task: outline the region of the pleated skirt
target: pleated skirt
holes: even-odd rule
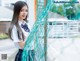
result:
[[[34,50],[29,50],[28,53],[28,58],[27,56],[26,61],[34,61],[34,58],[35,54]],[[23,51],[24,50],[20,49],[19,50],[15,57],[15,61],[22,61],[22,55]]]

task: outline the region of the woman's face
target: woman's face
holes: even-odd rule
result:
[[[20,9],[19,18],[17,19],[21,20],[25,19],[28,14],[28,7],[27,6],[23,6],[21,10]]]

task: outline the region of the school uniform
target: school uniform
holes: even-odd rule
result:
[[[18,48],[18,52],[15,58],[15,61],[21,61],[22,60],[22,56],[23,50],[19,45],[19,44],[17,43],[21,41],[18,39],[17,29],[15,25],[13,27],[11,36],[12,38],[16,48]],[[28,25],[25,21],[21,22],[23,21],[18,21],[18,23],[24,35],[24,41],[26,41],[28,36],[29,36],[30,30],[29,26]],[[34,59],[34,41],[33,41],[30,46],[30,50],[28,50],[28,57],[25,59],[28,61],[35,61],[30,59]],[[27,49],[28,49],[28,48],[27,47]]]

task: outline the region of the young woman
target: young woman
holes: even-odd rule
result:
[[[21,1],[17,1],[14,5],[14,11],[13,9],[14,13],[13,11],[13,16],[11,24],[9,30],[9,35],[10,37],[13,41],[15,45],[19,50],[15,58],[15,61],[21,61],[22,59],[22,54],[25,43],[27,38],[30,31],[30,30],[27,23],[28,21],[27,22],[28,12],[28,6],[25,2]],[[33,45],[30,51],[29,49],[29,54],[28,58],[25,59],[28,61],[32,61],[30,60],[34,61],[34,52],[33,48],[34,48]]]

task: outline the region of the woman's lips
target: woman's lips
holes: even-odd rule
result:
[[[22,15],[22,17],[26,17],[26,15]]]

